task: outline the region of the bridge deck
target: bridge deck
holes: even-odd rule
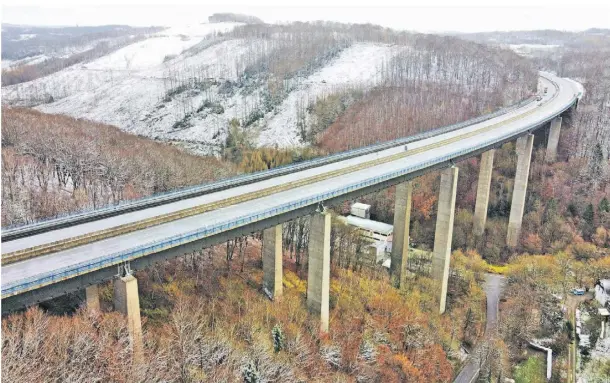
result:
[[[315,195],[376,176],[407,168],[469,149],[493,140],[501,141],[508,134],[520,134],[524,128],[553,117],[566,106],[578,91],[571,82],[561,79],[554,80],[559,86],[559,93],[555,96],[555,89],[548,80],[542,78],[549,91],[541,102],[534,102],[524,107],[487,121],[469,126],[459,130],[409,144],[409,152],[416,153],[386,163],[343,174],[335,175],[329,178],[214,210],[64,250],[2,266],[1,273],[3,291],[7,284],[14,284],[23,279],[46,273],[53,270],[127,250],[146,243],[190,232],[196,229],[231,220],[247,214],[258,212],[269,208]],[[405,151],[403,146],[343,161],[205,195],[79,225],[2,243],[2,254],[8,253],[138,221],[244,194],[305,179],[373,160],[387,158]],[[449,139],[454,139],[440,147],[426,147]],[[509,122],[493,128],[488,127],[503,121]],[[526,116],[512,121],[507,120],[523,114]]]

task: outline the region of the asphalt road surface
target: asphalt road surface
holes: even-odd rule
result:
[[[494,274],[486,274],[486,281],[484,288],[487,300],[487,317],[485,337],[473,351],[468,358],[467,362],[454,381],[454,383],[472,383],[477,379],[481,364],[479,356],[477,351],[481,346],[496,335],[497,331],[497,326],[499,306],[499,300],[504,287],[505,279],[503,276]]]

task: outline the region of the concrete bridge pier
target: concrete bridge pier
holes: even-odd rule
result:
[[[545,159],[549,163],[556,161],[558,144],[561,128],[562,120],[562,116],[558,116],[551,120]]]
[[[473,220],[473,231],[476,236],[480,236],[484,234],[486,222],[489,198],[491,180],[493,169],[493,164],[495,148],[481,154],[480,168],[477,189],[475,208]]]
[[[97,311],[98,313],[100,310],[100,305],[98,285],[96,284],[86,287],[85,292],[86,299],[85,302],[88,311],[93,312]]]
[[[330,279],[330,245],[331,223],[331,215],[327,212],[322,213],[317,213],[312,216],[310,226],[308,271],[307,296],[307,303],[308,309],[312,312],[320,315],[320,328],[321,332],[328,332],[329,328],[329,301]]]
[[[392,283],[397,287],[404,288],[406,284],[407,267],[409,243],[410,219],[412,203],[412,183],[410,181],[396,185],[394,219],[394,229],[392,246],[390,272],[392,277]]]
[[[432,278],[437,281],[441,287],[439,305],[440,314],[445,313],[451,250],[457,185],[458,173],[459,169],[454,166],[441,172],[441,177],[436,225],[433,255],[432,262]]]
[[[532,133],[518,138],[516,148],[518,157],[512,199],[511,209],[509,218],[507,238],[507,245],[511,247],[516,247],[519,242],[523,215],[524,213],[527,187],[531,157],[533,147],[534,137]]]
[[[273,300],[281,298],[283,291],[283,287],[282,283],[283,279],[282,261],[282,225],[280,224],[271,228],[265,229],[263,233],[263,290],[268,297]]]
[[[114,284],[114,304],[115,310],[126,316],[127,320],[129,333],[134,355],[134,360],[138,360],[141,355],[143,347],[139,300],[137,280],[133,275],[127,274],[126,276],[115,279]]]

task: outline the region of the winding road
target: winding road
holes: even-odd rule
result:
[[[470,355],[465,365],[453,382],[455,383],[473,383],[477,378],[482,364],[480,359],[480,355],[479,351],[485,343],[492,339],[497,333],[497,325],[499,309],[499,302],[505,283],[505,277],[495,274],[485,274],[486,281],[484,288],[486,293],[487,307],[487,320],[486,324],[485,337],[477,346]]]

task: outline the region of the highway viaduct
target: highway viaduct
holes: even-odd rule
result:
[[[396,185],[391,275],[397,286],[405,283],[411,207],[412,180],[428,172],[441,171],[431,276],[438,282],[439,312],[445,312],[458,173],[457,161],[481,155],[473,226],[475,236],[484,234],[495,149],[507,142],[516,140],[517,164],[507,236],[507,245],[514,247],[518,245],[524,209],[535,130],[551,125],[546,154],[547,161],[555,161],[561,126],[561,115],[576,107],[582,93],[580,84],[543,73],[540,82],[549,91],[539,100],[530,99],[495,114],[424,134],[305,163],[218,183],[199,189],[150,198],[139,202],[2,231],[2,310],[3,314],[69,293],[85,289],[88,309],[99,310],[98,283],[114,280],[115,309],[127,316],[134,351],[141,348],[141,327],[137,281],[132,273],[161,261],[218,244],[243,235],[263,231],[263,290],[272,300],[282,296],[282,223],[311,214],[307,291],[307,307],[320,318],[320,331],[327,332],[329,328],[330,244],[331,216],[325,208]]]

